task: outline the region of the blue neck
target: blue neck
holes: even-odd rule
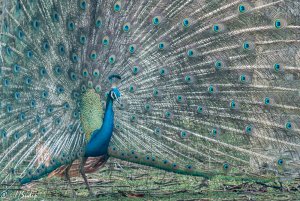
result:
[[[113,102],[112,97],[108,96],[106,104],[105,114],[104,116],[103,123],[100,129],[95,130],[92,134],[92,136],[89,142],[86,147],[85,153],[85,157],[94,157],[103,155],[107,154],[109,142],[110,142],[113,131],[114,123],[114,119]]]

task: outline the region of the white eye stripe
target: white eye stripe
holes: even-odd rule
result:
[[[115,100],[116,98],[117,100],[117,94],[116,96],[115,92],[112,92],[111,94],[111,98]]]

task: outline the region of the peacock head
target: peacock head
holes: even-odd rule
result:
[[[121,94],[118,88],[117,87],[118,83],[121,79],[121,76],[116,74],[113,74],[109,76],[109,79],[112,84],[112,88],[109,94],[113,101],[115,100],[116,101],[119,103],[120,103],[119,97],[120,99],[121,95]]]
[[[121,94],[119,90],[117,90],[119,89],[115,87],[111,89],[110,93],[110,97],[111,97],[113,101],[118,101],[116,102],[120,103],[120,99],[119,99],[121,96]]]

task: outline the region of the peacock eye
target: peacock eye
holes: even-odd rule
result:
[[[165,76],[167,74],[167,70],[165,68],[161,68],[159,71],[159,73],[161,76]]]
[[[36,101],[35,100],[31,100],[30,102],[30,106],[31,108],[35,108],[36,104]]]
[[[29,49],[26,53],[27,58],[31,59],[33,56],[33,52],[30,50]]]
[[[23,39],[25,35],[23,31],[22,30],[18,30],[17,33],[18,38],[21,40]]]
[[[197,112],[200,113],[204,112],[203,111],[203,106],[201,105],[200,104],[197,108]]]
[[[9,103],[6,107],[6,111],[9,113],[12,113],[13,109],[13,106],[10,104]]]
[[[61,75],[62,74],[62,70],[60,66],[56,66],[55,68],[54,66],[54,71],[56,75]]]
[[[92,60],[96,60],[97,58],[97,54],[95,50],[93,50],[90,55],[90,57]]]
[[[25,84],[29,85],[32,84],[32,79],[29,77],[25,77]]]
[[[218,132],[217,129],[213,128],[211,131],[211,134],[214,136],[212,137],[216,137]]]
[[[21,93],[19,92],[15,92],[14,97],[16,100],[19,100],[20,96],[21,98]]]
[[[109,44],[109,38],[110,37],[106,36],[102,39],[102,43],[104,46],[108,46]]]
[[[41,23],[38,19],[34,19],[32,22],[32,25],[35,30],[38,30],[40,27]]]
[[[275,20],[275,25],[274,23],[275,27],[275,28],[279,29],[282,28],[282,23],[280,19],[276,19],[278,20]]]
[[[47,128],[46,127],[42,127],[40,130],[42,134],[45,134],[47,132]]]
[[[109,58],[109,62],[110,64],[114,64],[115,63],[115,59],[116,59],[115,55],[111,55]]]
[[[72,124],[69,124],[68,129],[69,132],[72,132],[74,127],[73,126]]]
[[[6,47],[5,49],[7,57],[8,56],[12,56],[12,51],[10,47]]]
[[[33,134],[31,133],[33,132],[29,131],[27,133],[27,139],[31,139]]]
[[[161,17],[159,16],[155,16],[152,20],[153,25],[158,26],[159,25],[161,21]]]
[[[229,165],[228,163],[224,163],[223,165],[223,169],[226,170],[228,170],[230,166]]]
[[[114,6],[114,10],[115,12],[119,12],[121,9],[121,3],[119,1],[115,3]]]
[[[277,73],[278,72],[281,70],[281,65],[277,63],[275,64],[274,65],[274,69]]]
[[[188,57],[194,57],[195,54],[195,50],[193,49],[189,49],[187,52]]]
[[[64,55],[65,53],[65,46],[62,44],[61,43],[58,47],[58,52],[60,55]]]
[[[48,114],[51,114],[53,111],[53,107],[52,106],[48,106],[47,110],[46,110]]]
[[[144,105],[145,111],[147,111],[147,112],[151,110],[151,105],[147,103],[147,104]]]
[[[74,81],[78,80],[77,79],[77,76],[75,72],[71,72],[69,75],[71,80]]]
[[[125,23],[123,26],[123,31],[125,32],[129,32],[131,27],[130,24],[131,23]]]
[[[87,69],[83,69],[82,74],[85,78],[86,77],[88,76],[88,72]]]
[[[220,70],[221,69],[223,65],[221,61],[217,61],[216,60],[215,65],[216,70]]]
[[[59,117],[55,119],[55,123],[56,125],[60,125],[61,123],[61,119]]]
[[[96,22],[95,23],[96,28],[100,28],[101,27],[103,23],[102,24],[102,19],[101,18],[97,18]]]
[[[179,103],[183,101],[183,97],[180,95],[178,95],[176,99],[177,99],[177,103],[178,101]]]
[[[57,11],[53,11],[52,14],[52,21],[55,22],[59,22],[59,19],[60,21],[59,15]]]
[[[79,38],[79,40],[82,45],[86,44],[87,38],[85,35],[81,35]]]
[[[98,69],[95,69],[93,72],[93,76],[95,77],[99,77],[100,73]]]
[[[70,107],[69,103],[67,102],[66,101],[63,105],[64,109],[69,109]]]
[[[86,0],[80,0],[79,3],[79,5],[80,9],[85,10],[86,10],[87,6],[87,4]]]
[[[130,118],[131,123],[132,122],[135,122],[136,120],[136,116],[134,115],[133,114]]]
[[[67,24],[67,28],[70,32],[71,31],[75,30],[75,23],[72,21],[68,21]]]
[[[214,24],[216,25],[213,25],[213,31],[217,33],[218,32],[220,31],[220,26],[218,24]]]
[[[132,73],[135,75],[138,74],[139,70],[139,67],[138,66],[134,66],[132,69]]]
[[[172,113],[170,111],[166,111],[165,114],[165,118],[170,119],[172,117]]]
[[[243,43],[243,47],[245,50],[249,50],[250,48],[250,43],[246,41],[246,42]]]
[[[160,135],[161,133],[161,129],[157,127],[157,128],[154,129],[154,131],[156,135]]]
[[[184,27],[186,28],[190,26],[190,19],[186,18],[182,21],[183,28]]]
[[[14,64],[13,67],[13,69],[14,73],[18,74],[19,73],[21,69],[19,65],[18,64]]]
[[[232,109],[236,109],[236,103],[233,99],[230,103],[230,108]]]
[[[129,47],[129,51],[131,54],[135,53],[136,47],[136,45],[130,45]]]
[[[57,86],[56,92],[59,94],[65,93],[64,92],[64,87],[62,86]]]
[[[180,133],[180,137],[184,139],[188,137],[187,132],[185,131],[181,131]]]
[[[284,162],[283,159],[279,159],[277,162],[277,164],[281,166],[281,164],[282,166]]]
[[[10,80],[7,78],[6,77],[3,81],[3,85],[6,87],[8,87],[10,84]]]
[[[92,81],[88,81],[88,86],[89,88],[93,88],[93,82]]]
[[[166,46],[166,43],[164,42],[160,42],[158,45],[158,49],[160,50],[164,50]]]
[[[96,85],[95,89],[97,93],[100,93],[101,91],[101,86],[100,85]]]
[[[240,78],[240,82],[244,83],[246,80],[246,75],[241,75]]]
[[[19,114],[19,119],[21,122],[25,120],[26,116],[25,113],[24,114],[23,112]]]
[[[285,124],[285,128],[289,130],[292,129],[292,123],[291,122],[288,122]]]
[[[239,12],[242,13],[246,12],[246,6],[242,4],[240,5],[239,6]]]
[[[157,97],[158,95],[159,97],[159,90],[155,88],[153,90],[153,96]]]
[[[77,63],[79,60],[79,58],[77,54],[76,53],[72,53],[71,56],[71,60],[73,63]]]
[[[271,101],[270,98],[266,97],[264,100],[264,104],[266,105],[270,105]]]
[[[135,90],[135,86],[134,85],[130,85],[129,88],[129,92],[133,93]]]
[[[50,93],[46,90],[44,90],[43,92],[42,90],[41,97],[44,99],[48,98],[49,94]]]
[[[19,133],[17,130],[14,134],[14,138],[15,140],[19,139],[20,134]]]
[[[79,116],[79,112],[75,110],[73,113],[73,116],[76,120]]]
[[[193,82],[193,77],[189,75],[187,75],[184,77],[184,81],[188,84],[194,83]]]
[[[245,133],[247,134],[251,134],[253,131],[253,126],[251,125],[247,125],[245,128]]]
[[[193,166],[191,165],[187,165],[186,167],[188,170],[192,170]]]
[[[208,88],[209,93],[214,93],[215,91],[214,86],[210,85]]]
[[[44,41],[42,46],[44,51],[48,51],[50,47],[50,46],[48,41]]]

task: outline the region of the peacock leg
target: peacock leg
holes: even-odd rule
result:
[[[72,165],[71,163],[66,169],[65,172],[65,177],[68,182],[70,189],[71,187],[72,192],[72,196],[73,198],[76,197],[76,193],[72,185],[69,174],[69,171]]]
[[[83,178],[89,192],[90,196],[94,196],[94,195],[91,189],[89,184],[85,173],[84,166],[87,160],[87,158],[85,157],[83,157],[80,164],[80,172]]]

